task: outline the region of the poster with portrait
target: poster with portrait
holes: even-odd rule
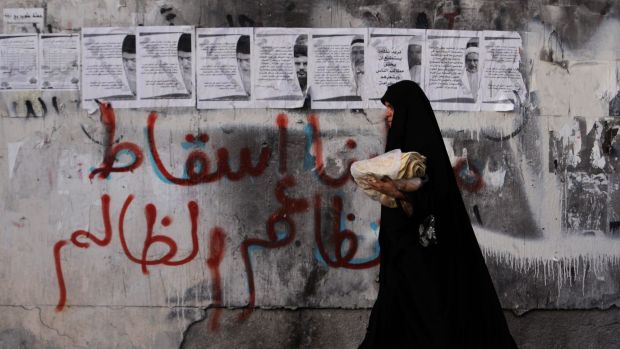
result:
[[[196,33],[196,53],[197,61],[196,65],[197,97],[197,105],[199,109],[242,108],[252,107],[252,68],[251,51],[253,40],[253,28],[197,28]]]
[[[104,99],[112,103],[115,108],[132,108],[137,107],[137,78],[136,71],[137,61],[135,32],[133,28],[113,27],[106,28],[82,28],[82,80],[81,86],[82,96],[82,108],[89,110],[97,109],[96,99]]]
[[[13,35],[0,35],[0,90],[13,90],[34,89],[38,89],[38,71],[37,67],[38,51],[38,34],[15,34]]]
[[[80,50],[80,36],[77,34],[41,34],[39,42],[39,63],[40,85],[41,89],[53,89],[76,90],[79,88],[80,76],[80,68],[79,64]]]
[[[367,85],[369,108],[383,108],[380,99],[384,94],[388,86],[402,80],[412,80],[424,87],[424,69],[425,65],[423,52],[425,47],[425,30],[411,29],[370,28],[369,33],[369,41],[367,57],[368,76]]]
[[[298,108],[303,106],[308,92],[308,40],[309,34],[308,29],[288,28],[255,28],[254,44],[251,57],[252,61],[254,101],[254,106],[258,108],[264,107],[273,108]]]
[[[473,31],[427,30],[426,47],[424,54],[427,65],[424,89],[430,102],[435,110],[472,111],[480,110],[481,95],[480,90],[482,70],[484,63],[483,57],[480,52],[482,32]]]
[[[194,28],[190,26],[154,26],[152,27],[137,27],[137,62],[138,102],[141,107],[188,107],[195,106],[196,95],[195,86]]]
[[[365,59],[368,35],[367,29],[357,28],[342,28],[338,29],[314,29],[311,36],[310,47],[310,80],[312,109],[355,109],[367,107],[366,78],[366,63]]]
[[[519,69],[521,62],[522,40],[518,32],[504,31],[482,31],[483,38],[482,53],[484,64],[482,71],[481,90],[482,99],[481,104],[481,110],[492,111],[508,111],[513,110],[525,100],[527,91],[525,85],[522,75]]]

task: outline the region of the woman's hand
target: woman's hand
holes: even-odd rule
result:
[[[404,192],[412,192],[417,190],[423,185],[423,181],[420,177],[416,177],[409,179],[405,179],[395,180],[393,181],[397,189],[398,190]]]
[[[386,176],[382,178],[378,179],[373,176],[369,176],[366,180],[367,184],[371,187],[371,189],[375,190],[381,193],[397,199],[405,199],[405,195],[399,191],[394,181],[390,179],[390,178]]]

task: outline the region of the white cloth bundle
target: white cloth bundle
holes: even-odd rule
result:
[[[402,153],[400,149],[395,149],[370,159],[354,162],[351,167],[351,173],[358,186],[370,197],[374,200],[381,202],[385,206],[395,208],[398,206],[395,198],[390,197],[375,190],[368,184],[368,179],[372,177],[378,178],[382,178],[386,176],[393,180],[404,179],[408,179],[424,176],[426,171],[425,157],[417,152],[410,152]]]

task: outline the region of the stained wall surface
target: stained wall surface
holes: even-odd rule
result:
[[[0,310],[0,348],[133,348],[206,347],[208,343],[240,343],[248,347],[261,347],[255,332],[270,329],[263,336],[288,330],[306,335],[277,342],[274,347],[322,347],[346,337],[345,346],[356,347],[377,292],[379,207],[358,190],[347,174],[350,162],[383,152],[385,133],[381,110],[197,110],[193,108],[105,109],[89,113],[81,109],[79,92],[0,92]],[[561,314],[563,321],[581,321],[577,311],[606,310],[588,317],[594,326],[599,318],[618,334],[618,313],[608,310],[620,304],[620,111],[613,108],[615,98],[620,98],[620,1],[455,1],[449,14],[443,1],[233,1],[89,0],[1,1],[0,8],[45,7],[47,25],[43,32],[79,32],[81,27],[186,24],[201,27],[389,27],[519,31],[524,39],[522,72],[530,94],[515,112],[436,112],[473,226],[504,308],[519,316],[531,310],[572,310]],[[113,167],[132,166],[131,172],[111,172],[107,179],[88,176],[105,162],[106,142],[112,131],[117,157]],[[187,180],[197,155],[212,175],[196,181]],[[328,330],[347,332],[335,319],[347,319],[355,336],[335,338]],[[317,331],[267,327],[271,323],[303,323]],[[191,324],[202,319],[201,332],[184,341]],[[510,321],[517,334],[529,333],[516,317]],[[287,309],[309,308],[319,312],[290,315]],[[585,348],[578,340],[557,347]],[[592,339],[593,348],[614,347]],[[251,313],[249,304],[262,309]],[[541,325],[550,319],[539,317]]]

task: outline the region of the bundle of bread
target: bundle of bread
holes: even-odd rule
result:
[[[351,173],[358,186],[370,197],[374,200],[379,201],[382,205],[393,208],[398,207],[396,199],[372,189],[368,182],[372,178],[379,178],[388,177],[393,180],[410,179],[417,177],[424,177],[426,170],[426,157],[416,152],[408,152],[402,153],[400,149],[395,149],[370,159],[354,162],[351,167]]]

